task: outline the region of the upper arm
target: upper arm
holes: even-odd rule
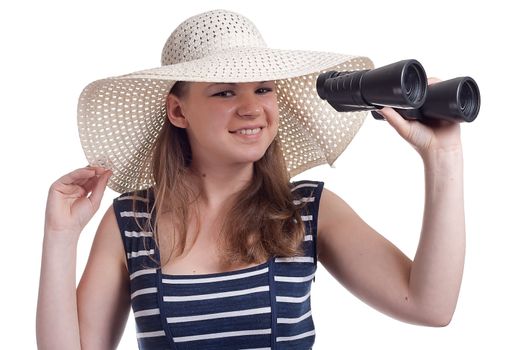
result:
[[[408,290],[408,284],[410,276],[411,260],[396,247],[367,224],[349,205],[336,195],[325,188],[321,195],[318,224],[318,259],[322,264],[341,284],[358,297],[377,309],[396,318],[410,322],[414,322],[415,311],[409,299]]]
[[[97,230],[88,261],[77,289],[77,302],[82,349],[116,349],[126,323],[130,307],[129,282],[123,245],[121,240],[120,233],[113,208],[111,205],[106,212]]]

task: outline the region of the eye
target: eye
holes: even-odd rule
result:
[[[222,91],[213,95],[213,96],[224,97],[229,97],[234,95],[232,94],[234,94],[232,90],[224,90],[226,91]]]
[[[271,88],[262,87],[264,88],[259,88],[256,92],[260,94],[265,94],[273,91],[273,89]]]

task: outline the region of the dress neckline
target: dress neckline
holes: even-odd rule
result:
[[[164,273],[161,268],[160,274],[161,272],[162,277],[166,278],[175,279],[195,279],[211,277],[227,276],[241,273],[245,273],[259,270],[264,268],[268,266],[272,257],[271,257],[266,261],[257,265],[245,268],[229,271],[215,273],[203,274],[170,274]]]

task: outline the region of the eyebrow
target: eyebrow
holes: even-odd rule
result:
[[[209,86],[209,87],[217,85],[235,85],[233,86],[240,84],[238,83],[232,83],[222,82],[218,82],[216,83],[211,83]],[[261,82],[256,82],[260,84],[261,84],[269,82],[270,81],[259,81]]]

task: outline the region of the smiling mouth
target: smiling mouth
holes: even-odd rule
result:
[[[241,129],[234,131],[230,131],[230,133],[238,134],[243,135],[254,135],[260,133],[262,129],[261,127],[257,127],[259,128],[247,129]]]

